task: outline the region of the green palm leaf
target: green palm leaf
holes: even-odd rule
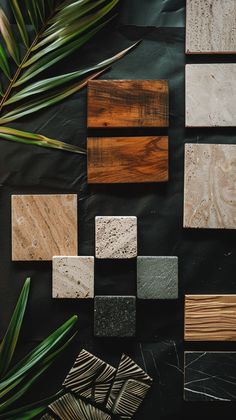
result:
[[[18,3],[18,0],[10,0],[10,4],[16,21],[21,37],[27,49],[29,46],[29,39],[26,27],[22,14],[21,10]]]
[[[4,73],[7,78],[9,79],[11,78],[10,73],[10,69],[7,56],[4,49],[3,48],[1,44],[0,45],[0,67]]]
[[[16,64],[20,65],[20,58],[19,49],[16,41],[9,21],[2,9],[0,9],[0,33],[1,33],[8,51],[11,57],[12,57]]]

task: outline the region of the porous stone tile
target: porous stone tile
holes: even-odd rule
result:
[[[223,63],[219,64],[192,64],[186,65],[186,127],[216,127],[236,126],[236,103],[235,99],[236,95],[236,63]]]
[[[178,299],[178,257],[172,256],[138,256],[137,261],[137,294],[138,298],[143,299]]]
[[[134,216],[97,216],[95,219],[95,231],[96,253],[96,258],[107,259],[120,259],[132,258],[137,256],[137,218]]]
[[[186,3],[186,54],[197,53],[236,53],[236,0],[187,0]]]
[[[236,145],[224,144],[185,144],[185,167],[184,176],[185,180],[184,193],[184,228],[207,228],[236,229]]]
[[[72,256],[66,257],[55,256],[53,259],[53,286],[52,293],[54,298],[94,298],[94,257],[90,256]]]
[[[96,296],[94,303],[94,332],[95,336],[104,337],[131,337],[135,336],[136,326],[136,298],[133,296]]]
[[[12,261],[52,260],[53,255],[77,255],[78,251],[77,202],[77,195],[73,194],[54,195],[12,195]]]

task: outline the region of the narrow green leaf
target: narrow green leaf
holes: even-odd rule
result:
[[[0,377],[4,376],[8,369],[11,363],[18,340],[24,316],[28,298],[30,286],[30,278],[26,279],[26,280],[19,298],[15,309],[8,328],[0,346]]]
[[[10,55],[16,63],[18,66],[20,62],[20,55],[18,46],[13,34],[11,26],[9,21],[2,9],[0,9],[0,33],[1,33],[7,48]]]
[[[49,54],[45,57],[43,57],[37,62],[26,70],[21,77],[15,84],[15,86],[18,86],[34,77],[51,66],[69,55],[83,45],[105,26],[110,20],[114,18],[114,16],[96,27],[89,32],[84,35],[78,40],[76,40],[57,50]]]
[[[29,16],[32,24],[36,32],[38,31],[39,27],[39,20],[35,0],[25,0],[26,5],[28,13]]]
[[[80,90],[86,85],[89,80],[94,78],[101,74],[104,71],[102,71],[88,77],[80,82],[79,85],[77,82],[73,87],[66,88],[59,92],[55,94],[45,97],[41,100],[33,101],[14,109],[3,116],[0,120],[0,124],[5,124],[33,113],[48,107],[57,103],[61,101],[75,93]]]
[[[7,78],[10,80],[11,77],[10,72],[10,68],[8,63],[8,59],[4,49],[0,43],[0,67]]]
[[[29,40],[27,31],[25,23],[22,15],[21,10],[18,3],[18,0],[10,0],[10,4],[16,21],[21,37],[27,49],[29,46]]]
[[[34,145],[43,147],[56,149],[75,153],[80,154],[86,154],[86,150],[74,145],[68,144],[58,140],[52,139],[42,135],[25,132],[17,130],[7,127],[0,127],[0,138],[7,140],[18,142],[30,145]]]
[[[116,54],[110,58],[103,61],[91,67],[90,67],[70,73],[54,77],[40,81],[34,83],[23,89],[12,96],[9,100],[4,103],[4,106],[14,103],[20,100],[26,99],[27,97],[40,94],[52,89],[60,87],[60,86],[80,77],[88,73],[110,65],[115,61],[121,58],[132,49],[133,49],[136,44],[135,44]]]

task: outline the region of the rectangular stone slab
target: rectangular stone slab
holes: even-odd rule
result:
[[[88,163],[88,183],[94,184],[105,183],[135,183],[158,182],[164,182],[168,181],[168,137],[148,136],[150,137],[95,137],[87,139]]]
[[[197,352],[185,352],[184,375],[184,397],[185,401],[236,401],[236,352],[206,352],[201,351]]]
[[[107,128],[146,127],[168,127],[169,123],[169,108],[168,103],[169,101],[168,82],[164,80],[93,80],[88,83],[88,118],[87,120],[88,128]]]
[[[67,298],[76,299],[80,298],[85,299],[94,297],[94,256],[71,256],[67,257],[63,256],[53,256],[52,294],[53,298]]]
[[[227,144],[185,144],[185,151],[184,190],[184,219],[183,223],[185,228],[236,229],[236,190],[235,186],[236,180],[236,145]]]
[[[51,194],[47,195],[12,195],[12,261],[27,261],[52,260],[53,256],[58,255],[67,255],[69,256],[78,254],[78,233],[77,210],[77,195],[73,194]]]
[[[236,4],[235,0],[186,0],[186,54],[229,54],[236,53]]]
[[[184,335],[186,341],[236,341],[236,295],[185,295],[185,328]]]
[[[236,126],[236,103],[235,99],[236,95],[236,63],[222,63],[220,64],[192,64],[186,65],[186,99],[185,103],[186,111],[186,127],[219,127]]]

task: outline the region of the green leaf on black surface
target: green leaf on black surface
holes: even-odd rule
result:
[[[12,30],[11,25],[8,19],[2,9],[0,9],[0,33],[1,33],[8,51],[10,55],[13,59],[18,66],[20,63],[20,58],[19,49]]]
[[[10,69],[7,56],[4,49],[3,48],[1,44],[0,45],[0,67],[7,78],[10,79],[11,77],[10,73]]]
[[[29,292],[30,286],[30,278],[26,279],[26,280],[19,298],[15,309],[9,325],[6,333],[1,343],[0,348],[0,378],[7,372],[12,360],[18,340],[23,320],[28,299]]]
[[[18,28],[22,39],[27,49],[29,45],[29,39],[26,27],[22,14],[18,1],[19,0],[9,0]]]

